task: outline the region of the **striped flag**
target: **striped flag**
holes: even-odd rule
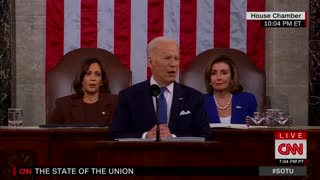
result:
[[[248,54],[260,70],[264,70],[265,32],[258,21],[246,21],[246,11],[265,11],[265,0],[134,0],[47,0],[46,27],[46,71],[48,71],[56,65],[63,55],[72,50],[82,47],[96,47],[108,50],[116,55],[124,66],[132,71],[132,80],[133,84],[143,81],[149,77],[150,73],[147,69],[147,60],[145,50],[148,42],[158,36],[166,36],[175,39],[178,43],[180,47],[180,70],[182,71],[187,68],[196,55],[208,49],[215,48],[232,48],[240,50]]]

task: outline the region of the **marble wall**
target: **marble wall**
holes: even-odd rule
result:
[[[0,0],[0,126],[2,125],[6,125],[7,123],[7,110],[11,105],[11,98],[10,100],[11,94],[11,74],[10,76],[11,70],[10,72],[12,62],[11,55],[11,35],[12,31],[11,29],[12,27],[10,21],[11,23],[12,13],[12,7],[10,3],[10,0]]]
[[[320,126],[320,118],[319,120],[320,114],[320,2],[317,0],[310,0],[310,16],[309,39],[309,96],[309,119],[310,125],[316,125]]]
[[[280,108],[291,114],[295,121],[295,125],[308,125],[308,28],[268,28],[266,32],[266,86],[267,94],[270,98],[272,108]],[[15,0],[16,6],[16,34],[15,38],[16,44],[15,48],[16,52],[16,61],[15,65],[16,71],[16,90],[13,91],[16,96],[14,103],[25,110],[25,125],[36,125],[45,123],[45,25],[45,16],[46,0]],[[267,11],[309,11],[309,0],[266,0]]]
[[[308,125],[308,28],[266,28],[266,90],[267,94],[270,98],[271,104],[271,108],[279,108],[292,115],[294,120],[295,125]],[[267,2],[266,6],[268,11],[304,11],[309,12],[309,0],[266,0]]]
[[[16,89],[15,93],[16,97],[16,106],[24,109],[24,125],[28,126],[31,125],[45,124],[45,46],[45,38],[46,30],[45,32],[46,12],[46,0],[15,0],[16,6],[15,10],[16,12],[16,34],[15,38],[16,44],[15,49],[16,47]]]

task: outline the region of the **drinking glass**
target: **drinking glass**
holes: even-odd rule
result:
[[[8,126],[11,127],[21,127],[23,123],[23,109],[19,108],[9,108],[8,111]]]

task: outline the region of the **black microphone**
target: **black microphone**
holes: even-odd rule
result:
[[[159,105],[157,96],[160,94],[160,87],[158,85],[154,84],[152,86],[151,84],[150,91],[152,96],[155,97],[156,101],[156,108],[157,122],[156,127],[157,125],[156,130],[156,141],[159,142],[160,140],[160,132],[159,123],[160,125],[159,120]]]

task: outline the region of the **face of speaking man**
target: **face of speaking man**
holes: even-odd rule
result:
[[[179,54],[179,49],[175,41],[174,41],[170,39],[162,39],[155,42],[152,45],[150,52],[148,56],[148,66],[151,68],[153,76],[156,82],[162,87],[168,86],[170,84],[175,81],[177,73],[178,73],[180,57]]]

